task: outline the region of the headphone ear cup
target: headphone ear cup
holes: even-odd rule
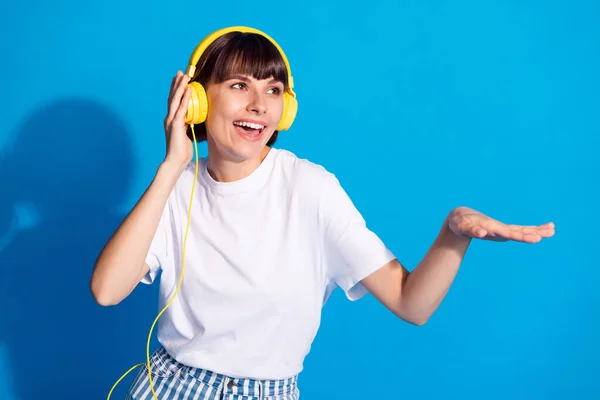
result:
[[[208,112],[208,102],[206,92],[203,86],[197,82],[192,82],[187,85],[187,87],[191,88],[191,93],[188,105],[188,107],[185,119],[186,123],[196,125],[205,122]]]
[[[298,103],[296,98],[286,91],[284,94],[284,107],[281,119],[276,129],[278,131],[288,130],[293,123],[297,113],[298,107]]]

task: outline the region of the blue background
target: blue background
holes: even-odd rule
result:
[[[4,2],[0,5],[2,105],[0,109],[0,291],[0,398],[5,400],[64,399],[104,399],[115,381],[130,367],[145,360],[146,335],[157,312],[157,285],[140,287],[118,307],[97,307],[87,288],[94,260],[105,241],[147,186],[164,154],[163,120],[171,77],[185,66],[192,49],[209,32],[228,25],[249,25],[266,31],[280,43],[291,61],[301,108],[292,130],[281,134],[277,145],[323,165],[337,175],[370,225],[410,270],[414,268],[434,239],[448,211],[464,204],[510,224],[556,223],[556,236],[537,244],[474,242],[446,299],[426,325],[417,328],[396,318],[370,296],[351,304],[338,289],[324,309],[322,325],[300,378],[303,399],[600,399],[599,278],[597,253],[600,131],[600,3],[591,1],[386,1],[353,2],[313,0],[281,3],[169,1],[40,1]],[[133,377],[133,372],[120,384],[112,398],[121,398]]]

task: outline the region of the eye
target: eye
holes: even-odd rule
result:
[[[242,82],[238,82],[234,84],[233,83],[232,88],[237,89],[241,89],[246,88],[246,84]]]
[[[269,92],[277,95],[281,93],[282,91],[283,90],[278,87],[274,87],[269,89]]]

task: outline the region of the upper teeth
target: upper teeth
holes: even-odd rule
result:
[[[233,123],[236,124],[236,125],[249,127],[253,129],[263,129],[264,127],[264,125],[248,122],[242,121],[238,121]]]

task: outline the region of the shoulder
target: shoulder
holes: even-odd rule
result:
[[[197,161],[193,159],[189,162],[179,177],[174,188],[189,187],[193,182],[195,178],[198,184],[203,185],[205,182],[205,173],[204,173],[208,161],[207,157],[199,157]]]
[[[192,186],[194,186],[194,181],[196,181],[196,190],[201,190],[201,187],[205,185],[205,180],[203,177],[203,172],[206,168],[207,158],[198,158],[197,163],[195,159],[193,159],[187,164],[178,178],[168,198],[168,203],[175,203],[183,198],[187,203],[191,194]]]
[[[356,222],[363,223],[362,216],[345,190],[337,176],[322,165],[300,157],[287,150],[278,150],[276,154],[276,168],[286,172],[286,180],[291,184],[277,185],[272,186],[281,193],[282,187],[288,187],[293,197],[300,200],[310,210],[315,212],[318,219],[322,224],[323,229],[334,230],[338,229],[343,230],[348,224]]]
[[[339,183],[335,175],[329,171],[322,165],[298,156],[294,153],[288,150],[278,149],[271,149],[275,151],[274,158],[274,172],[283,176],[288,181],[292,183],[298,188],[306,188],[312,191],[320,191],[333,184],[338,185]]]
[[[190,176],[194,177],[196,170],[196,160],[192,159],[187,165],[181,175],[179,179],[179,181],[181,181],[187,177],[189,179]],[[204,168],[205,168],[207,161],[207,157],[202,157],[198,158],[198,171],[200,171]]]

